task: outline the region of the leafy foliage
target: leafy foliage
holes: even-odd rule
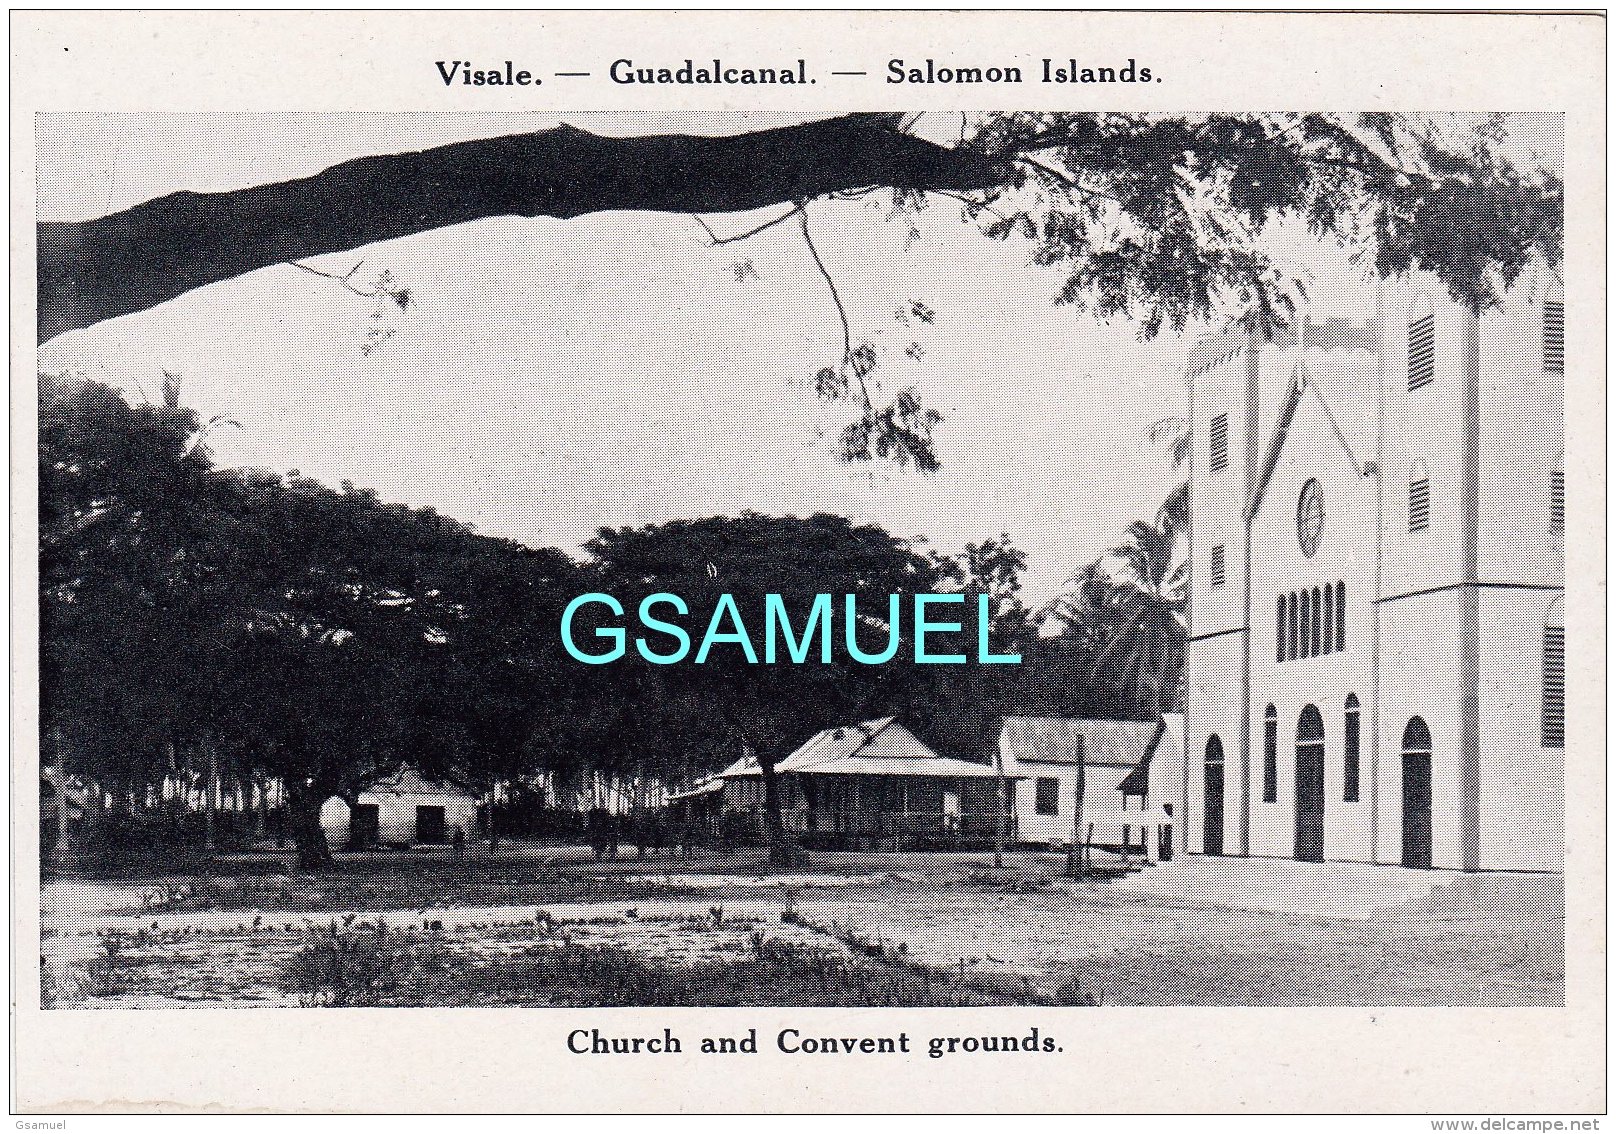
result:
[[[1435,273],[1455,300],[1479,311],[1494,307],[1532,262],[1558,267],[1563,244],[1563,186],[1552,170],[1522,168],[1505,156],[1506,119],[1373,113],[1202,114],[1021,112],[986,114],[959,147],[985,156],[1010,173],[996,185],[969,193],[906,188],[893,190],[891,215],[910,227],[906,247],[920,237],[913,217],[937,194],[959,200],[963,216],[992,240],[1028,242],[1033,264],[1065,271],[1053,300],[1105,319],[1135,320],[1141,340],[1211,322],[1237,326],[1271,336],[1291,325],[1308,294],[1302,274],[1275,252],[1286,229],[1302,228],[1315,240],[1336,244],[1380,276],[1393,277],[1417,270]],[[843,462],[890,459],[928,473],[940,468],[933,433],[938,423],[910,386],[884,411],[865,401],[861,415],[841,434],[838,455]],[[820,396],[838,400],[851,394],[846,370],[821,371]],[[936,312],[915,299],[896,316],[901,324],[930,323]],[[905,352],[918,363],[925,354],[916,341]]]
[[[988,115],[966,145],[1020,168],[1021,182],[971,196],[964,209],[991,239],[1024,238],[1033,244],[1033,262],[1069,271],[1055,301],[1139,321],[1141,339],[1222,315],[1268,335],[1287,325],[1304,293],[1293,274],[1274,259],[1269,238],[1281,222],[1300,221],[1314,235],[1368,255],[1378,272],[1389,277],[1417,269],[1436,273],[1456,300],[1478,310],[1494,307],[1530,262],[1558,265],[1562,252],[1563,190],[1557,174],[1519,168],[1502,153],[1503,124],[1496,118],[1450,136],[1434,120],[1391,114],[1332,115],[1315,113],[1186,115],[1028,112]]]
[[[42,696],[47,740],[76,767],[105,776],[159,777],[212,752],[239,776],[268,776],[285,782],[300,850],[317,863],[327,854],[318,826],[318,806],[332,795],[350,796],[409,762],[429,775],[504,776],[522,760],[526,737],[569,674],[554,665],[554,626],[577,569],[564,555],[485,537],[433,511],[383,503],[371,492],[255,470],[215,470],[199,443],[196,417],[176,405],[130,407],[111,389],[80,379],[41,378],[41,554]]]
[[[1175,526],[1173,515],[1165,505],[1153,522],[1135,521],[1127,528],[1124,541],[1074,576],[1047,611],[1062,628],[1056,648],[1087,679],[1076,688],[1095,683],[1111,687],[1122,699],[1116,717],[1149,720],[1176,707],[1184,658],[1188,572],[1182,549],[1182,529]]]

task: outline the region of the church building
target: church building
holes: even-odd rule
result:
[[[1466,870],[1562,871],[1564,782],[1564,308],[1560,282],[1545,270],[1522,278],[1501,308],[1477,314],[1451,300],[1441,283],[1424,275],[1378,285],[1359,318],[1312,321],[1273,341],[1237,333],[1203,340],[1190,356],[1191,592],[1184,697],[1187,747],[1180,830],[1190,853],[1379,863]]]

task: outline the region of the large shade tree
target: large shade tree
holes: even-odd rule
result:
[[[600,590],[616,597],[631,615],[645,596],[669,592],[684,601],[689,613],[677,616],[669,603],[652,608],[657,617],[684,625],[694,640],[688,657],[677,665],[644,661],[630,641],[625,658],[604,665],[600,688],[621,710],[620,752],[671,780],[687,770],[687,757],[702,762],[696,772],[714,771],[745,753],[755,756],[764,786],[764,818],[773,862],[789,865],[797,856],[784,831],[776,764],[811,735],[824,728],[892,712],[909,703],[934,666],[915,666],[908,629],[887,623],[893,597],[906,612],[910,595],[935,591],[940,573],[938,561],[873,525],[856,525],[840,516],[780,517],[748,514],[603,531],[588,544]],[[793,664],[784,637],[777,639],[777,665],[766,664],[764,612],[770,594],[779,596],[800,642],[816,595],[833,595],[832,620],[821,629],[832,637],[831,662],[822,662],[818,638],[802,664]],[[878,654],[896,632],[904,645],[891,665],[853,662],[844,646],[844,596],[855,596],[860,646]],[[751,643],[721,642],[696,665],[703,636],[727,594]],[[602,613],[598,607],[576,623],[578,642],[591,644]],[[647,636],[653,651],[666,655],[676,645],[661,633]],[[735,619],[725,615],[718,624],[721,631],[735,632]]]
[[[215,470],[206,449],[207,426],[170,397],[160,405],[131,406],[112,389],[80,378],[41,378],[40,504],[41,700],[49,758],[104,786],[146,784],[175,770],[214,769],[221,754],[236,771],[284,783],[298,858],[309,868],[330,863],[318,812],[332,795],[349,799],[407,763],[430,775],[458,774],[481,783],[508,778],[544,756],[529,743],[553,704],[571,699],[555,645],[558,613],[578,568],[562,553],[484,536],[434,511],[384,503],[371,492],[251,469]]]
[[[42,729],[46,764],[82,770],[92,759],[97,778],[119,803],[126,797],[122,786],[167,770],[171,751],[196,733],[197,635],[216,624],[230,602],[229,583],[203,567],[193,552],[205,527],[211,487],[196,414],[169,402],[132,408],[112,389],[80,378],[41,376],[39,389],[40,663]]]

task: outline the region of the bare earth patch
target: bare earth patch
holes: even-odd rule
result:
[[[1559,877],[1368,874],[1354,881],[1365,896],[1362,910],[1329,895],[1329,868],[1278,866],[1265,878],[1261,863],[1164,865],[1140,882],[1059,880],[1055,860],[1023,855],[999,872],[977,855],[815,855],[815,870],[786,877],[754,873],[749,862],[594,862],[552,858],[429,864],[416,874],[392,861],[314,877],[248,873],[151,883],[51,882],[43,898],[41,966],[44,1000],[59,1007],[293,1006],[303,1004],[735,1004],[802,1005],[1040,1003],[1195,1005],[1550,1005],[1563,1003],[1563,896]]]

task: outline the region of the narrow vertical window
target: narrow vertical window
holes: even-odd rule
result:
[[[1564,627],[1545,626],[1543,631],[1542,684],[1542,746],[1546,748],[1565,748],[1565,721],[1564,688],[1565,676]]]
[[[1224,545],[1217,545],[1211,548],[1210,563],[1210,580],[1212,588],[1220,588],[1225,585],[1226,577],[1226,558]]]
[[[1408,494],[1408,530],[1412,533],[1426,531],[1429,524],[1430,485],[1428,472],[1423,462],[1417,462],[1411,469]]]
[[[1336,614],[1336,650],[1344,651],[1346,643],[1346,589],[1344,581],[1339,581],[1335,584],[1336,596],[1335,610]]]
[[[1228,451],[1228,414],[1219,414],[1212,419],[1210,427],[1209,470],[1214,473],[1221,471],[1227,467]]]
[[[1564,374],[1564,307],[1562,302],[1548,302],[1544,304],[1543,323],[1543,367],[1545,372]]]
[[[1328,655],[1335,651],[1335,642],[1334,585],[1325,585],[1322,591],[1323,603],[1322,612],[1323,634],[1322,653]]]
[[[1349,694],[1345,708],[1344,758],[1343,779],[1343,802],[1358,802],[1360,798],[1360,703],[1355,694]]]
[[[1311,592],[1310,604],[1311,608],[1311,627],[1310,656],[1320,656],[1322,652],[1323,636],[1322,629],[1321,590],[1316,586]]]
[[[1263,793],[1262,798],[1265,803],[1277,802],[1277,712],[1275,706],[1269,705],[1265,713],[1264,736]]]
[[[1550,532],[1556,536],[1562,536],[1564,532],[1565,514],[1564,470],[1557,468],[1550,473]]]
[[[1312,603],[1307,602],[1307,591],[1303,591],[1296,598],[1296,606],[1302,607],[1296,618],[1296,657],[1313,657],[1306,645],[1312,640]]]
[[[1426,315],[1409,323],[1408,342],[1408,390],[1412,392],[1430,384],[1434,378],[1435,348],[1435,330],[1434,315]]]
[[[1295,660],[1298,655],[1297,651],[1298,637],[1298,622],[1297,595],[1293,592],[1287,596],[1287,660]]]
[[[1285,662],[1286,617],[1285,610],[1286,600],[1284,594],[1276,597],[1276,662]]]

